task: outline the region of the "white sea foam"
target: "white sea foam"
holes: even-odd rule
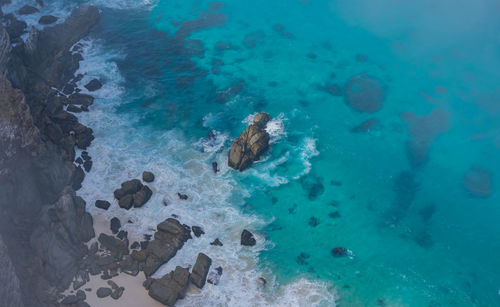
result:
[[[123,79],[112,60],[120,57],[120,53],[105,50],[98,42],[86,41],[83,48],[85,60],[81,64],[79,72],[86,75],[79,85],[81,86],[94,77],[104,80],[104,87],[93,93],[97,98],[89,113],[80,113],[79,118],[83,123],[92,127],[96,138],[88,150],[93,159],[93,168],[87,175],[79,194],[85,198],[88,210],[95,215],[102,215],[109,219],[115,216],[121,220],[124,229],[128,231],[130,237],[141,238],[144,233],[153,233],[157,224],[173,214],[177,215],[182,223],[201,226],[206,234],[188,241],[174,258],[157,272],[158,276],[167,273],[176,265],[193,265],[198,252],[204,252],[213,259],[212,270],[218,266],[223,267],[223,274],[218,285],[207,284],[202,291],[190,291],[185,299],[178,301],[178,306],[330,306],[334,305],[335,295],[329,284],[305,279],[299,279],[289,284],[281,285],[274,281],[272,273],[263,268],[258,257],[261,251],[272,246],[258,231],[268,222],[255,215],[243,214],[237,209],[251,193],[237,183],[234,172],[227,167],[227,155],[222,151],[227,135],[215,131],[214,138],[203,139],[193,146],[180,130],[159,131],[144,127],[138,129],[134,127],[134,114],[115,113],[115,108],[121,103],[126,102],[126,93],[122,85]],[[143,170],[153,171],[156,180],[149,185],[154,192],[150,201],[141,208],[122,210],[113,197],[113,190],[119,187],[122,181],[139,177]],[[245,228],[254,232],[259,243],[253,248],[242,247],[239,243],[241,232]],[[93,203],[98,199],[109,200],[113,205],[106,211],[96,208]],[[221,171],[214,175],[211,166],[211,161],[218,161]],[[208,244],[218,237],[225,246],[219,247]],[[179,200],[177,192],[188,194],[188,200]],[[258,280],[263,276],[267,281],[265,288]],[[269,168],[281,161],[270,161]],[[162,204],[166,198],[168,206]]]
[[[295,176],[294,175],[294,179],[298,179],[304,175],[308,174],[310,172],[311,168],[311,164],[310,160],[311,158],[319,155],[319,151],[316,148],[316,140],[312,138],[308,137],[306,138],[305,138],[301,147],[300,148],[300,158],[304,166],[304,170],[299,174]]]

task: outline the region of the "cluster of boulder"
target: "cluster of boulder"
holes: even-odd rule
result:
[[[126,181],[121,184],[121,188],[115,190],[114,195],[117,200],[120,207],[129,210],[132,206],[136,208],[141,207],[150,199],[153,193],[151,189],[146,185],[142,184],[141,180],[135,179],[131,179],[133,180]]]
[[[91,170],[91,158],[86,156],[86,162],[74,164],[76,156],[75,148],[86,149],[94,139],[92,129],[79,123],[77,118],[66,110],[71,104],[77,105],[83,110],[92,103],[93,97],[78,94],[74,75],[82,58],[78,50],[72,49],[78,41],[87,35],[92,27],[99,21],[99,10],[91,6],[83,6],[74,10],[64,22],[41,30],[31,27],[27,40],[23,41],[20,36],[26,33],[26,23],[17,19],[13,13],[5,15],[0,11],[0,113],[0,188],[2,195],[0,202],[0,231],[8,251],[8,255],[19,279],[18,287],[24,306],[53,306],[59,303],[58,293],[67,288],[73,277],[80,269],[81,264],[88,251],[86,244],[94,235],[92,216],[85,211],[85,202],[73,192],[80,188],[85,174],[84,169]],[[31,14],[33,7],[23,7],[17,15]],[[0,301],[8,306],[12,303],[0,297]],[[68,298],[65,302],[76,301]],[[44,17],[45,22],[51,21]]]
[[[237,137],[233,142],[228,154],[228,165],[234,169],[242,171],[251,166],[254,161],[258,160],[263,153],[269,148],[269,144],[270,136],[265,129],[267,124],[271,118],[267,113],[257,113],[255,116],[252,124],[248,126],[246,130]]]

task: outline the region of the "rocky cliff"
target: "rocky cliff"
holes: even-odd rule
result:
[[[13,289],[10,296],[5,297],[5,291],[0,294],[0,303],[13,302],[7,306],[56,306],[58,301],[57,293],[69,285],[87,248],[83,243],[94,236],[91,216],[85,212],[85,202],[75,195],[74,188],[78,188],[84,176],[83,170],[73,164],[75,156],[75,146],[85,149],[93,138],[91,129],[79,124],[77,118],[63,109],[69,98],[61,94],[72,79],[82,55],[70,52],[70,47],[85,36],[99,20],[99,12],[95,7],[83,6],[76,9],[64,23],[39,31],[33,28],[26,42],[18,39],[11,41],[9,34],[0,23],[0,195],[0,234],[3,239],[0,243],[0,261],[11,265],[12,270],[0,271],[0,280],[10,281],[1,285],[5,289]],[[15,294],[20,292],[21,302],[17,301]],[[10,25],[14,16],[8,16]]]

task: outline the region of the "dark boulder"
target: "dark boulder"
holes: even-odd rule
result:
[[[128,248],[128,244],[124,241],[122,241],[112,236],[107,235],[103,233],[102,232],[99,236],[98,240],[101,244],[101,246],[110,251],[112,256],[118,259],[119,259],[123,256],[128,254],[129,253]]]
[[[110,222],[110,229],[113,234],[119,233],[118,232],[121,227],[121,223],[119,219],[115,217],[113,217]]]
[[[218,163],[216,162],[212,162],[212,171],[213,169],[214,173],[217,173],[219,171],[218,167]]]
[[[83,180],[84,180],[85,174],[83,170],[80,166],[79,166],[74,169],[73,175],[71,180],[73,189],[75,190],[79,190],[81,188]]]
[[[38,24],[46,25],[54,23],[58,20],[58,18],[52,15],[45,15],[40,18],[38,22],[40,23]]]
[[[98,200],[95,202],[95,206],[98,208],[106,210],[110,207],[111,204],[107,201],[103,200]]]
[[[269,115],[265,113],[257,113],[254,118],[254,122],[237,138],[233,142],[233,144],[228,153],[228,165],[233,168],[242,171],[251,166],[253,162],[259,159],[261,154],[268,150],[270,137],[265,128],[270,119],[271,119]]]
[[[125,289],[124,287],[120,287],[116,289],[111,293],[111,297],[116,300],[118,300],[123,294]]]
[[[36,13],[40,12],[39,11],[37,8],[29,5],[25,5],[19,9],[18,12],[19,15],[28,15]]]
[[[211,258],[206,255],[202,253],[199,253],[195,264],[193,267],[190,277],[191,282],[195,285],[200,289],[204,287],[209,270],[212,262]]]
[[[91,169],[93,164],[92,160],[88,160],[84,162],[83,165],[84,168],[86,172],[89,172]]]
[[[159,279],[152,279],[149,283],[149,290],[148,294],[154,299],[160,302],[165,305],[170,306],[174,306],[177,300],[185,297],[185,295],[189,281],[189,273],[188,269],[177,266],[176,269],[163,277]]]
[[[93,104],[94,99],[91,95],[76,93],[74,94],[72,94],[69,98],[69,104],[78,105],[89,106]]]
[[[97,297],[102,298],[104,298],[110,296],[112,292],[112,289],[107,287],[100,287],[96,292]]]
[[[134,179],[122,183],[121,188],[123,193],[126,194],[133,194],[139,191],[143,186],[143,184],[138,179]]]
[[[85,85],[84,86],[87,90],[91,92],[93,91],[100,90],[98,89],[102,88],[102,84],[98,79],[94,79]]]
[[[69,112],[76,113],[81,113],[82,111],[83,110],[79,107],[75,105],[70,105],[65,109]]]
[[[247,230],[246,229],[242,231],[241,238],[241,245],[246,246],[254,246],[256,243],[256,241],[253,234]]]
[[[192,226],[192,230],[195,236],[198,237],[199,237],[203,234],[205,234],[205,233],[201,227],[197,226]]]
[[[128,210],[132,207],[134,202],[133,197],[133,195],[128,194],[119,199],[119,205],[120,207],[125,209]]]
[[[142,175],[143,181],[147,182],[149,183],[154,181],[155,177],[153,173],[148,171],[144,171]]]
[[[187,200],[188,198],[189,197],[185,194],[177,193],[177,194],[179,198],[179,199],[183,200]]]
[[[78,148],[82,149],[86,149],[91,143],[94,140],[93,131],[92,129],[83,125],[79,123],[77,123],[73,128],[73,130],[75,134],[76,144]]]
[[[210,245],[217,246],[223,246],[223,243],[218,239],[220,238],[216,238],[213,242],[210,243]]]
[[[144,185],[140,190],[133,195],[133,203],[134,207],[141,207],[150,199],[152,195],[152,191],[151,190],[148,186]]]

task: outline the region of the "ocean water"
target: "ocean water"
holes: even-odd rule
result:
[[[500,305],[499,175],[500,125],[500,69],[499,3],[492,0],[460,1],[332,0],[221,1],[94,1],[89,2],[101,8],[102,22],[79,47],[84,49],[81,86],[96,76],[105,83],[89,113],[79,115],[81,121],[93,128],[96,138],[89,150],[95,163],[80,192],[92,213],[120,217],[128,232],[138,237],[154,231],[155,225],[174,213],[185,224],[202,226],[207,234],[189,241],[176,257],[156,274],[161,276],[177,265],[193,264],[198,251],[203,251],[225,270],[218,286],[210,285],[178,302],[180,306],[256,306],[496,306]],[[255,113],[265,111],[274,118],[267,128],[271,136],[271,149],[253,168],[241,173],[227,167],[227,152],[233,139],[247,126]],[[152,170],[158,178],[151,185],[155,195],[143,208],[127,211],[119,209],[111,193],[122,181],[139,177],[143,170]],[[62,18],[81,1],[47,1],[41,13],[52,12]],[[238,237],[244,227],[256,233],[258,244],[253,248],[241,248]],[[103,213],[92,205],[97,198],[113,201],[111,209]],[[333,257],[332,248],[345,247],[346,256]],[[225,244],[222,248],[208,245],[217,237]],[[21,5],[15,1],[3,11],[14,11]],[[211,162],[217,161],[221,172],[213,174]],[[189,195],[188,201],[179,201],[177,191]],[[258,277],[264,277],[268,283],[263,286]]]

